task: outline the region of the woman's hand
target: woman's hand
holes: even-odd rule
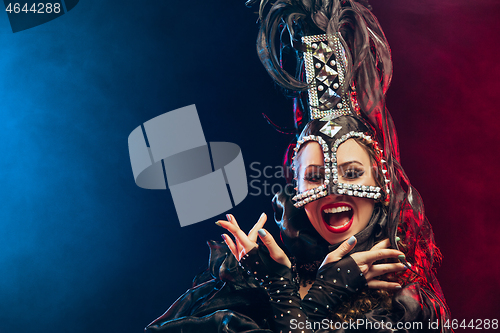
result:
[[[278,245],[272,236],[262,228],[267,220],[267,215],[263,212],[262,214],[257,222],[247,235],[240,228],[235,218],[231,214],[227,214],[228,221],[219,220],[216,224],[226,229],[234,236],[235,240],[234,242],[227,234],[223,234],[222,237],[234,256],[240,261],[241,258],[252,249],[258,246],[256,242],[258,236],[267,248],[272,259],[278,263],[291,268],[291,262],[284,252]]]
[[[393,273],[407,269],[402,263],[395,263],[373,264],[374,262],[385,259],[397,259],[403,257],[404,259],[404,254],[400,251],[392,249],[389,249],[390,244],[389,239],[385,239],[374,246],[368,251],[364,251],[351,254],[352,259],[354,260],[365,277],[369,288],[378,289],[391,289],[402,288],[398,283],[378,280],[373,278],[389,273]],[[322,263],[321,267],[329,263],[339,261],[353,249],[357,241],[353,235],[350,239],[341,244],[341,246],[327,255]]]

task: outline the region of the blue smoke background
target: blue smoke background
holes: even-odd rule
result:
[[[56,20],[13,35],[6,15],[0,15],[0,270],[0,332],[140,332],[190,286],[191,278],[205,268],[208,255],[206,239],[220,239],[221,230],[212,224],[216,219],[180,228],[169,192],[144,190],[135,186],[128,156],[127,138],[131,131],[144,122],[163,113],[196,103],[207,141],[229,141],[240,145],[247,166],[256,161],[263,165],[280,166],[283,150],[291,138],[278,133],[265,123],[260,113],[265,112],[281,125],[292,125],[289,101],[285,100],[266,74],[256,55],[254,43],[257,29],[255,12],[244,8],[243,1],[215,2],[191,1],[129,1],[111,2],[83,0],[72,10]],[[412,87],[425,85],[423,92],[436,87],[424,77],[418,76],[420,59],[401,33],[406,21],[411,31],[419,31],[420,24],[461,25],[468,23],[441,20],[439,5],[427,0],[429,14],[411,2],[393,0],[373,4],[392,45],[396,68],[392,97],[394,111],[411,101],[416,109],[428,114],[422,119],[409,119],[393,113],[400,134],[404,165],[415,186],[426,196],[442,197],[435,185],[441,179],[430,171],[456,163],[444,161],[424,166],[406,162],[429,160],[426,150],[404,152],[405,147],[416,147],[416,131],[439,111],[439,106],[432,109],[425,100],[414,99]],[[439,275],[444,291],[457,318],[492,318],[496,313],[487,307],[465,306],[458,287],[461,280],[453,273],[454,266],[450,265],[447,273]],[[230,213],[242,217],[241,227],[248,229],[263,211],[271,216],[270,195],[250,196]],[[476,2],[472,12],[465,1],[455,1],[453,7],[477,18],[472,24],[489,24],[492,41],[499,35],[497,20],[483,21],[482,16],[493,17],[500,12],[498,4],[485,0]],[[436,225],[435,232],[443,253],[456,265],[462,258],[453,255],[457,239],[446,239],[446,224]],[[485,215],[483,227],[469,240],[482,237],[484,229],[498,235],[500,231],[487,224],[495,220]],[[431,221],[446,221],[446,215],[426,201]],[[474,84],[454,92],[458,98],[468,99]],[[484,292],[483,281],[468,275],[469,283]],[[425,35],[415,37],[432,43],[433,29]],[[471,135],[483,133],[483,128],[467,128]],[[489,179],[492,188],[499,184],[497,176]],[[487,293],[500,296],[498,286]],[[487,145],[498,148],[498,137]],[[273,222],[266,227],[277,236]],[[488,45],[474,44],[475,49],[486,49]],[[247,168],[249,176],[256,173]]]
[[[255,105],[243,101],[257,98],[244,92],[253,84],[244,80],[261,68],[255,53],[256,16],[239,2],[217,5],[201,2],[147,1],[124,1],[117,3],[98,1],[81,1],[74,9],[57,19],[37,27],[13,34],[6,15],[0,16],[0,104],[1,175],[0,180],[0,332],[140,332],[188,287],[193,276],[203,270],[208,257],[206,239],[220,239],[220,230],[210,221],[181,229],[168,191],[145,191],[135,185],[128,155],[127,137],[132,130],[149,119],[183,106],[196,103],[207,141],[235,141],[244,151],[244,159],[279,166],[281,150],[288,138],[283,139],[273,162],[263,161],[251,142],[252,123],[257,123],[273,137],[280,137],[267,127]],[[270,81],[266,79],[269,93],[277,101],[283,100]],[[269,197],[263,196],[259,205],[269,211]],[[264,209],[260,208],[252,214],[257,218]],[[254,143],[262,147],[263,139]]]

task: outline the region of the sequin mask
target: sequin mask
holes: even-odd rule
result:
[[[390,191],[386,164],[382,157],[382,151],[378,148],[378,144],[369,133],[368,129],[357,117],[351,116],[329,116],[312,121],[310,126],[306,128],[297,143],[293,158],[295,166],[295,160],[299,151],[307,142],[314,141],[318,143],[323,151],[324,165],[324,174],[322,184],[316,187],[297,193],[292,199],[296,208],[299,208],[310,202],[321,198],[331,194],[342,195],[346,195],[377,200],[386,200]],[[377,164],[382,166],[379,169],[383,172],[385,184],[383,187],[368,185],[343,183],[339,182],[339,174],[337,162],[337,151],[340,145],[346,141],[354,138],[358,139],[366,145],[372,147],[375,152],[375,157]],[[297,182],[297,169],[295,179]]]

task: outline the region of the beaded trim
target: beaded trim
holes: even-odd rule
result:
[[[319,136],[309,135],[311,136],[306,136],[299,140],[294,150],[294,155],[291,161],[294,161],[298,152],[303,144],[309,141],[315,141],[319,143],[322,148],[324,156],[325,172],[325,179],[322,185],[297,194],[291,199],[297,202],[294,205],[297,209],[308,203],[315,200],[328,195],[328,187],[330,175],[331,174],[330,163],[333,161],[337,161],[335,157],[331,158],[328,152],[329,148],[326,142]],[[292,170],[295,170],[294,166]],[[294,180],[297,180],[296,176]]]
[[[318,142],[321,146],[324,154],[325,174],[325,178],[322,185],[312,189],[299,193],[291,199],[295,201],[294,206],[299,208],[312,201],[328,195],[328,193],[334,193],[338,195],[346,195],[377,200],[381,198],[384,191],[388,194],[390,193],[389,185],[390,181],[387,176],[387,168],[386,161],[382,159],[381,160],[385,183],[385,189],[377,186],[339,183],[338,179],[337,160],[336,156],[338,148],[341,144],[351,138],[362,138],[370,144],[374,144],[375,148],[382,157],[382,151],[378,147],[377,142],[373,140],[371,136],[361,132],[351,131],[335,141],[331,149],[331,155],[327,144],[321,137],[312,135],[306,136],[297,142],[292,160],[294,162],[300,148],[305,142],[312,141]],[[297,177],[294,178],[297,182]]]
[[[304,54],[305,66],[307,82],[310,82],[309,95],[309,102],[311,115],[311,119],[318,119],[332,114],[337,117],[343,115],[351,115],[350,98],[347,93],[342,96],[342,101],[334,106],[329,104],[327,101],[330,97],[336,97],[340,98],[341,88],[344,84],[347,61],[345,55],[345,51],[339,37],[339,33],[332,35],[327,34],[302,37],[302,41],[306,47]]]
[[[360,185],[356,184],[347,184],[339,183],[337,186],[337,194],[344,194],[352,196],[363,197],[375,199],[379,199],[381,196],[381,192],[380,194],[381,189],[380,187]]]

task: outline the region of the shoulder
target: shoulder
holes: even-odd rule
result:
[[[441,298],[431,287],[424,287],[417,283],[412,283],[401,289],[393,298],[393,309],[397,312],[401,313],[400,321],[409,322],[419,321],[428,323],[429,322],[438,322],[440,327],[450,317],[448,309],[445,302]]]

